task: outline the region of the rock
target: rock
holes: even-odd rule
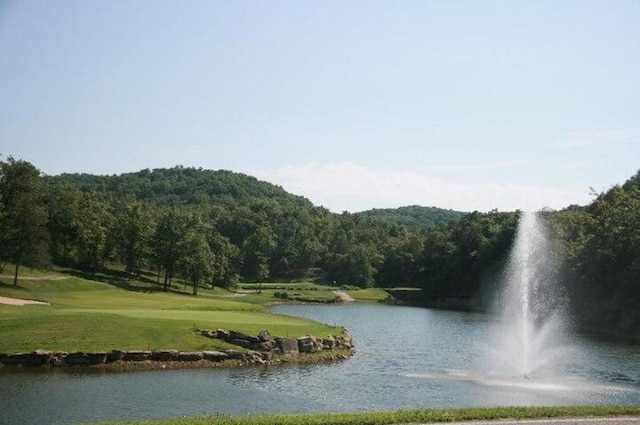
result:
[[[65,352],[58,352],[53,354],[52,354],[49,360],[49,364],[52,366],[57,367],[61,367],[66,366],[66,358],[69,354]]]
[[[298,355],[299,353],[298,344],[298,340],[291,338],[283,337],[281,338],[277,338],[276,341],[277,348],[279,348],[284,355]]]
[[[124,355],[124,356],[123,360],[128,361],[142,361],[149,360],[151,357],[151,351],[141,350],[130,350],[132,351],[127,351]]]
[[[249,351],[243,354],[243,360],[249,363],[254,364],[265,365],[267,360],[263,359],[263,358],[261,353],[254,351]]]
[[[67,355],[65,359],[65,364],[68,366],[83,366],[89,364],[89,359],[86,353],[82,352],[72,352]]]
[[[316,338],[312,336],[306,336],[298,338],[297,343],[298,341],[298,349],[300,353],[308,353],[313,352],[317,342]]]
[[[93,365],[102,364],[106,362],[107,357],[107,353],[105,352],[94,352],[90,353],[86,353],[89,365]]]
[[[35,349],[31,354],[31,355],[26,357],[24,364],[26,366],[41,366],[49,364],[49,362],[52,352],[47,350],[39,349]]]
[[[179,352],[177,360],[182,361],[199,361],[203,359],[203,353],[201,352]]]
[[[218,329],[216,332],[217,338],[222,339],[226,339],[230,336],[228,332],[222,329]]]
[[[17,353],[15,354],[11,354],[5,355],[7,356],[2,359],[2,363],[5,365],[16,366],[25,364],[26,359],[30,356],[31,356],[31,353]]]
[[[213,361],[217,361],[216,362],[225,360],[229,358],[228,354],[224,352],[218,351],[203,351],[202,353],[205,360]]]
[[[117,361],[124,360],[125,356],[126,353],[122,351],[118,350],[112,350],[111,352],[107,354],[106,361],[108,363],[116,362]]]
[[[259,338],[260,342],[267,342],[272,340],[272,338],[268,331],[266,329],[262,329],[258,335],[258,340]]]
[[[330,350],[335,348],[336,346],[336,340],[331,335],[330,337],[324,338],[322,340],[322,344],[324,349]]]
[[[232,330],[229,333],[229,340],[244,340],[250,343],[256,344],[260,342],[258,338],[248,335],[238,331]]]
[[[276,346],[276,345],[275,341],[271,340],[263,342],[262,342],[258,345],[258,349],[261,351],[266,352],[272,351]]]
[[[200,333],[203,336],[214,339],[218,338],[218,335],[216,331],[206,330],[201,330]]]
[[[176,350],[156,350],[158,351],[153,351],[151,355],[151,360],[158,361],[174,361],[178,359],[178,354],[180,353]]]
[[[227,355],[228,359],[242,359],[242,357],[243,353],[239,351],[235,350],[225,350],[224,354],[225,353]]]

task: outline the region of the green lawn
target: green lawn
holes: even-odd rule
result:
[[[151,349],[202,350],[232,348],[224,342],[203,337],[193,331],[198,328],[213,329],[233,329],[255,335],[262,329],[268,329],[273,336],[287,336],[296,337],[308,334],[323,336],[340,333],[338,329],[301,318],[270,314],[265,306],[265,300],[272,300],[272,294],[260,294],[256,296],[238,297],[225,290],[205,290],[197,297],[184,294],[142,291],[134,284],[132,290],[106,283],[75,277],[68,277],[61,280],[38,280],[34,280],[20,280],[19,287],[13,287],[9,278],[0,278],[0,296],[28,299],[50,302],[51,306],[30,305],[26,306],[0,305],[0,353],[24,352],[39,349],[74,351],[78,350]]]
[[[581,406],[579,407],[508,407],[453,409],[422,409],[402,411],[335,414],[313,414],[249,416],[241,417],[216,417],[210,416],[190,418],[181,418],[166,420],[154,420],[134,422],[108,422],[103,425],[239,425],[243,424],[260,425],[285,425],[302,424],[325,425],[370,425],[431,423],[469,421],[479,420],[481,421],[507,419],[523,420],[527,419],[560,418],[596,417],[609,416],[640,416],[640,406]]]
[[[369,288],[365,289],[349,290],[346,292],[358,301],[371,302],[380,302],[385,300],[389,298],[389,293],[383,289],[379,288]]]

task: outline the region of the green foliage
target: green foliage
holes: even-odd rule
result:
[[[33,165],[27,162],[9,157],[6,162],[0,160],[0,200],[2,209],[0,213],[0,263],[10,261],[15,265],[14,276],[14,285],[17,285],[19,267],[23,264],[45,266],[49,263],[48,234],[46,227],[47,219],[47,212],[45,204],[45,196],[39,172]]]
[[[195,295],[198,290],[215,286],[228,288],[244,281],[288,281],[294,279],[312,279],[337,286],[370,287],[410,286],[424,289],[427,304],[468,309],[483,308],[483,299],[492,292],[506,261],[517,226],[518,212],[466,213],[416,206],[335,215],[273,185],[239,173],[178,167],[107,176],[72,174],[42,177],[32,164],[10,158],[0,164],[0,268],[9,261],[16,266],[46,264],[50,257],[56,265],[74,267],[97,275],[108,262],[119,262],[130,280],[151,269],[163,278],[164,290],[170,290],[174,277],[189,282]],[[591,205],[544,212],[554,235],[554,252],[560,253],[556,261],[580,322],[584,326],[640,336],[640,314],[635,306],[640,302],[640,182],[640,172],[624,184],[598,196]]]
[[[573,207],[559,213],[555,218],[555,227],[561,230],[561,245],[565,254],[567,284],[571,291],[574,309],[582,326],[595,330],[630,338],[640,339],[640,311],[637,307],[640,303],[640,171],[622,186],[615,186],[605,193],[600,194],[587,208],[582,209]]]
[[[439,226],[454,221],[461,219],[467,213],[453,210],[434,207],[426,207],[415,205],[391,209],[374,209],[361,212],[356,214],[369,219],[377,219],[401,226],[405,227],[409,230],[414,231],[426,228]]]

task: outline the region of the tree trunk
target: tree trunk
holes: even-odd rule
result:
[[[16,286],[18,285],[18,281],[19,263],[20,265],[19,261],[16,261],[14,275],[14,286]]]
[[[197,296],[198,289],[198,285],[197,280],[195,277],[193,280],[193,295],[196,296]]]

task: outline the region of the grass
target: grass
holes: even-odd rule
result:
[[[37,279],[36,275],[27,280],[19,280],[19,287],[14,287],[10,278],[0,277],[0,295],[5,296],[51,302],[51,306],[30,305],[26,306],[0,305],[0,353],[28,352],[37,349],[72,351],[88,351],[146,349],[204,350],[233,348],[224,342],[199,336],[194,329],[233,329],[254,335],[265,328],[274,336],[298,337],[309,334],[324,336],[340,333],[339,329],[305,319],[268,313],[265,300],[273,301],[273,296],[267,293],[238,298],[226,290],[204,290],[196,297],[185,294],[139,291],[140,283],[102,282],[68,275],[60,280]]]
[[[108,422],[103,425],[238,425],[242,424],[255,425],[287,425],[300,424],[323,425],[372,425],[451,422],[481,420],[562,418],[579,417],[628,416],[635,416],[640,415],[640,406],[582,406],[578,407],[506,407],[484,408],[450,409],[423,409],[400,411],[332,414],[272,415],[231,417],[227,416],[218,417],[208,416],[134,422]]]
[[[379,288],[369,288],[365,289],[349,290],[346,292],[358,301],[369,302],[381,302],[387,300],[390,294],[383,289]]]

